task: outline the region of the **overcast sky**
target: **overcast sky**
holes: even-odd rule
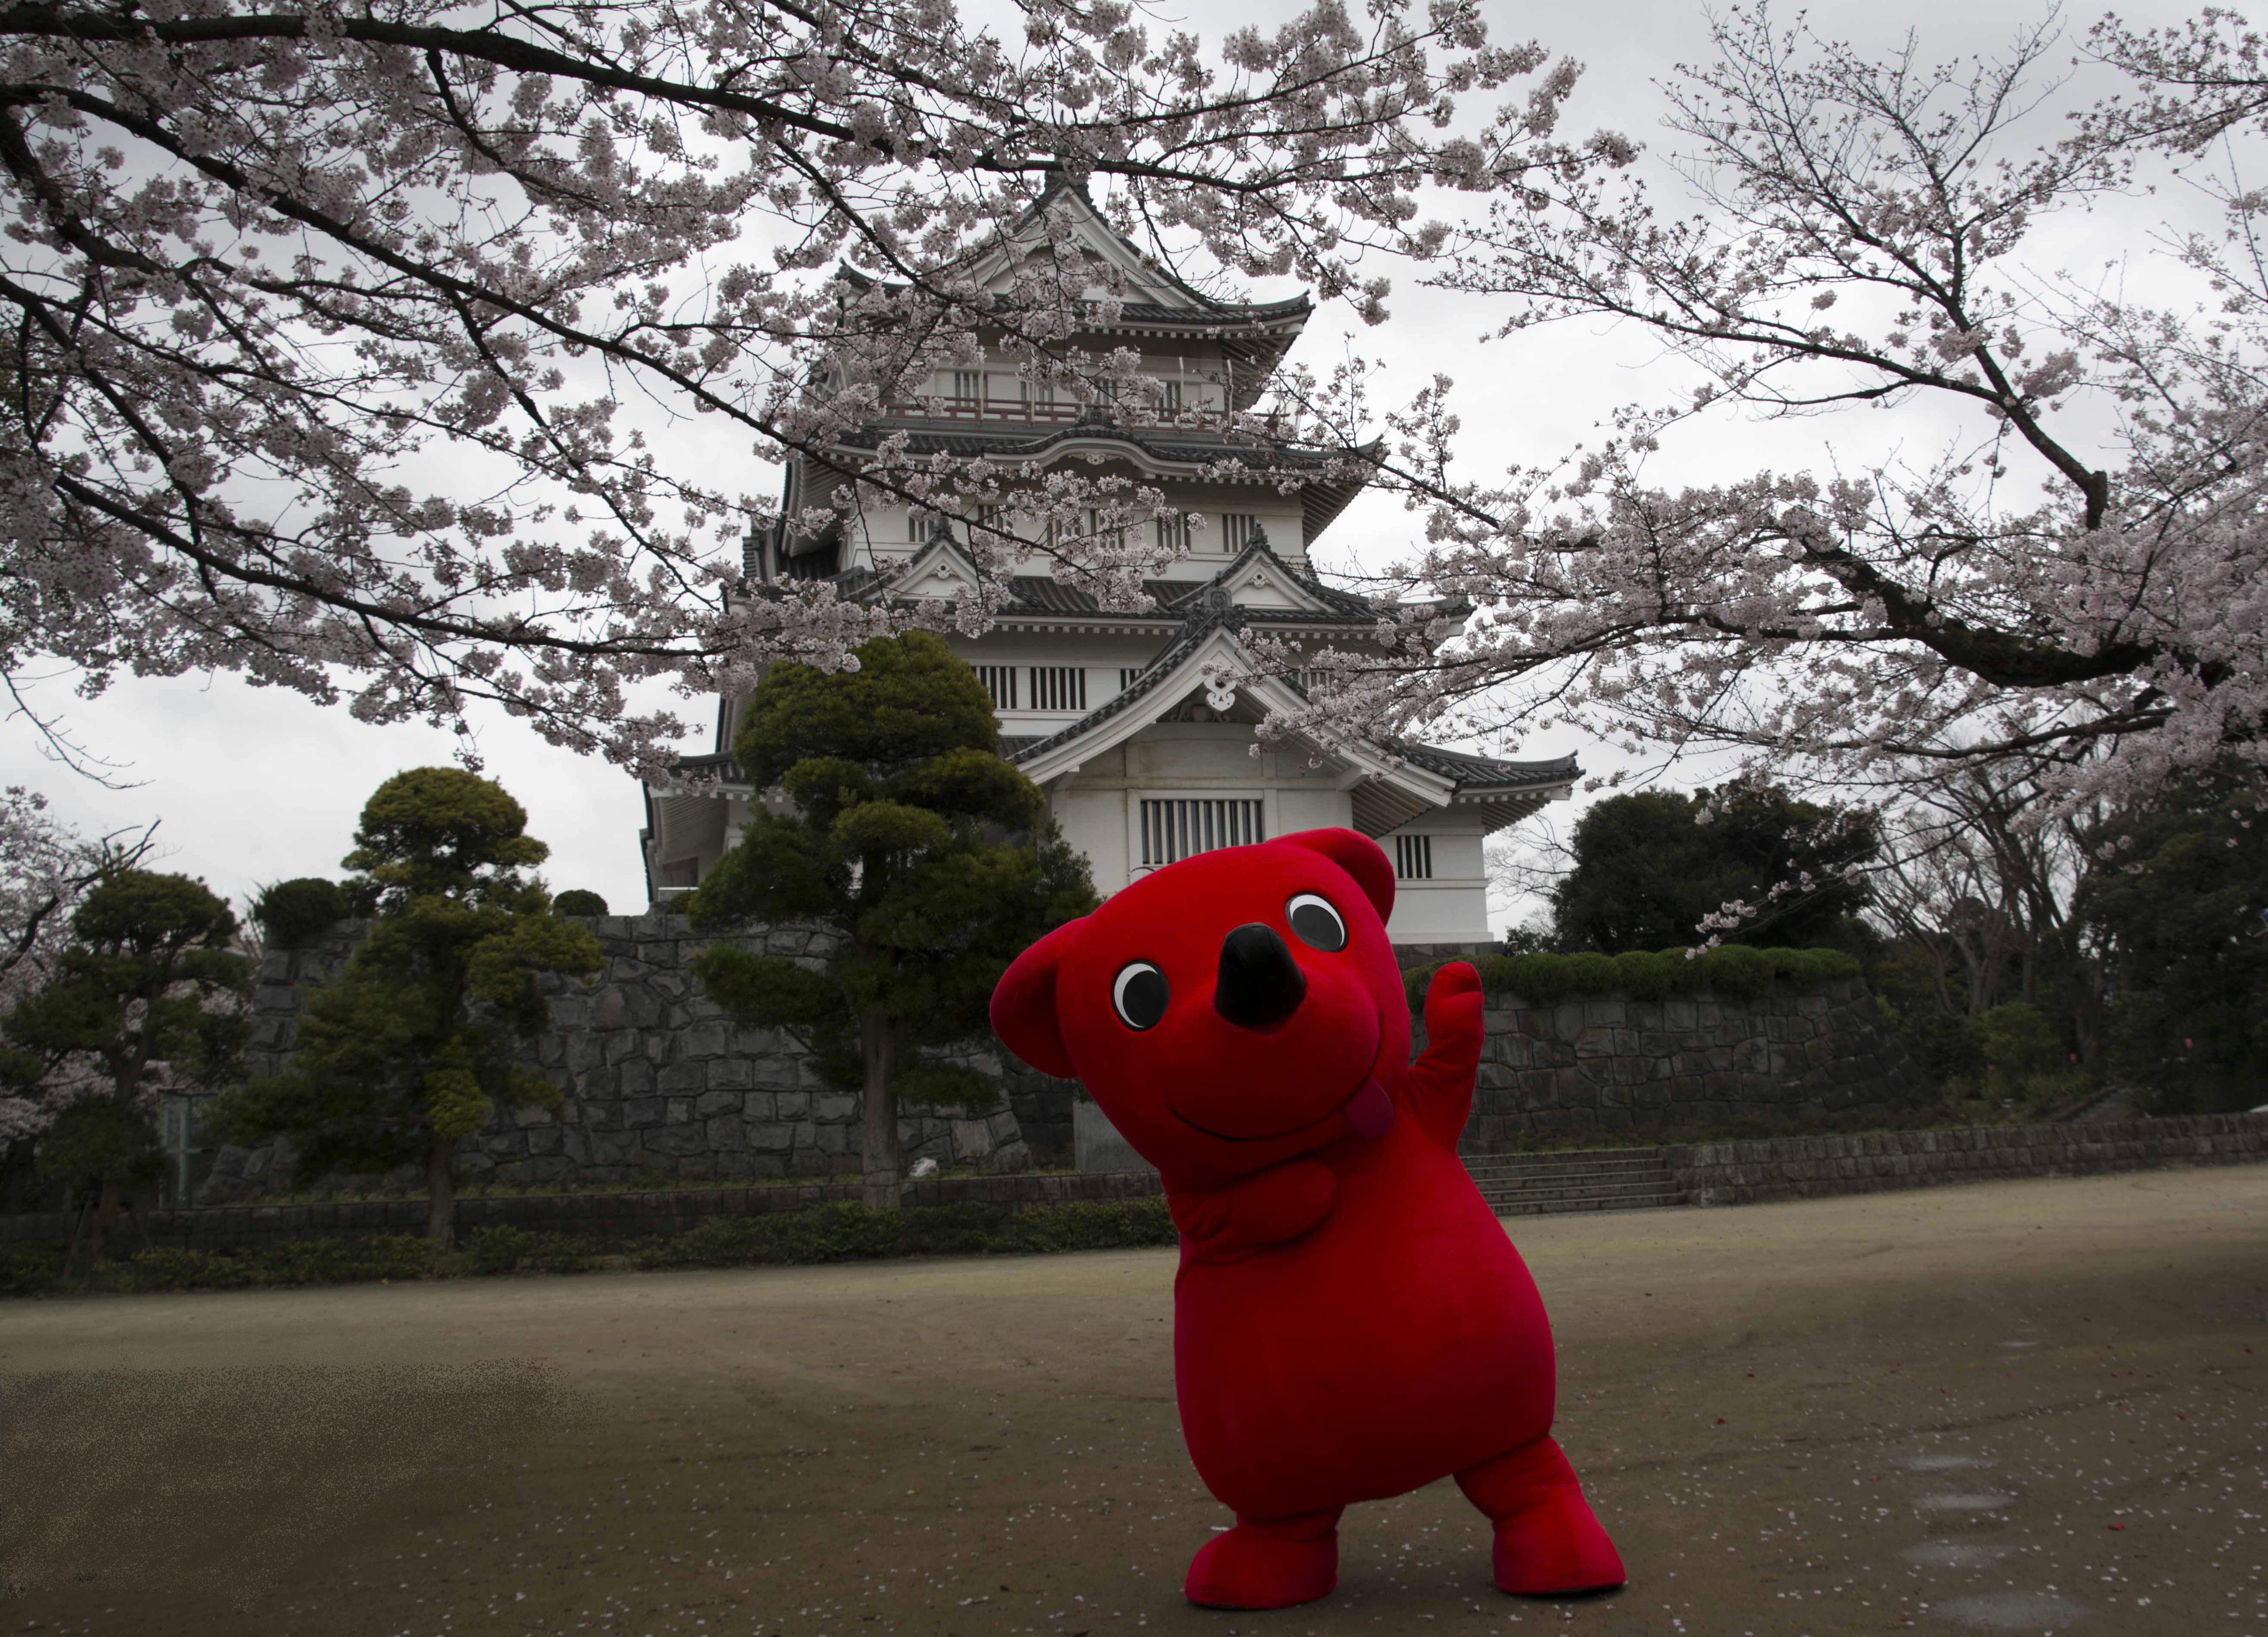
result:
[[[114,790],[78,777],[43,757],[39,739],[20,719],[0,723],[0,781],[44,790],[64,818],[94,833],[159,821],[164,868],[192,873],[241,903],[257,885],[303,874],[335,875],[360,806],[377,782],[405,767],[448,762],[458,745],[452,735],[420,726],[372,727],[280,690],[251,688],[232,677],[121,681],[93,701],[73,698],[76,679],[59,667],[31,693],[44,711],[62,714],[72,736],[116,765]],[[1325,369],[1344,344],[1392,358],[1391,389],[1413,390],[1438,370],[1457,377],[1467,437],[1497,466],[1560,453],[1616,403],[1661,391],[1667,364],[1640,339],[1570,327],[1480,349],[1474,344],[1492,318],[1481,305],[1402,288],[1388,327],[1347,334],[1329,312],[1312,326],[1298,356]],[[523,727],[493,713],[478,719],[477,745],[488,769],[530,810],[532,831],[553,848],[546,874],[555,888],[595,889],[619,912],[644,907],[637,837],[643,812],[636,782],[604,762],[548,747]],[[1577,131],[1607,125],[1653,142],[1663,104],[1653,82],[1707,52],[1705,11],[1683,0],[1617,0],[1609,6],[1489,6],[1498,40],[1531,37],[1588,65],[1570,119]],[[1819,33],[1887,48],[1914,27],[1928,56],[1996,52],[2045,8],[1981,0],[1928,0],[1899,7],[1815,4],[1808,13]],[[1783,465],[1817,465],[1829,449],[1845,455],[1886,434],[1849,418],[1762,431],[1723,423],[1664,452],[1669,474],[1705,478],[1718,464],[1753,470],[1760,446]],[[1414,520],[1390,503],[1366,501],[1349,510],[1322,544],[1322,560],[1383,563],[1409,545]],[[2074,264],[2132,251],[2144,254],[2131,213],[2114,208],[2063,228]],[[1610,765],[1601,747],[1567,733],[1522,746],[1525,756],[1578,752],[1593,769]],[[2130,24],[2176,21],[2195,9],[2156,3],[2122,9]],[[707,750],[713,704],[695,701],[677,708],[700,728],[689,748]],[[776,491],[777,476],[750,455],[747,490]],[[2076,36],[2096,12],[2066,12]],[[1698,767],[1672,776],[1681,787],[1705,776]],[[1219,13],[1193,11],[1200,29]]]

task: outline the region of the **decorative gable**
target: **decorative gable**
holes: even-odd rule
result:
[[[948,529],[939,529],[891,581],[888,595],[929,600],[951,600],[975,595],[982,582],[976,566],[962,547],[953,539]]]

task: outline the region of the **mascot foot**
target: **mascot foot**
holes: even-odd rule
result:
[[[1626,1575],[1617,1551],[1590,1509],[1573,1471],[1554,1441],[1549,1436],[1455,1475],[1465,1494],[1494,1523],[1492,1564],[1495,1584],[1505,1593],[1530,1596],[1561,1595],[1611,1589],[1624,1584]]]
[[[1336,1524],[1341,1509],[1270,1521],[1241,1518],[1233,1528],[1209,1542],[1193,1559],[1185,1582],[1185,1596],[1192,1604],[1216,1608],[1261,1610],[1286,1607],[1322,1598],[1335,1588],[1337,1565]]]

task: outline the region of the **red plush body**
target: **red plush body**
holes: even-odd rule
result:
[[[1548,1319],[1528,1270],[1455,1156],[1482,1046],[1481,993],[1470,966],[1445,967],[1426,1000],[1429,1050],[1413,1067],[1407,1001],[1384,926],[1393,899],[1393,870],[1376,845],[1351,831],[1319,831],[1197,855],[1151,874],[1025,952],[995,992],[992,1020],[1002,1039],[1035,1068],[1080,1080],[1131,1145],[1160,1168],[1182,1242],[1175,1295],[1175,1378],[1185,1435],[1199,1475],[1239,1520],[1197,1555],[1186,1586],[1192,1601],[1226,1607],[1278,1607],[1325,1595],[1336,1582],[1336,1523],[1344,1505],[1407,1492],[1452,1473],[1495,1525],[1495,1579],[1507,1592],[1558,1593],[1621,1584],[1623,1566],[1551,1438],[1555,1369]]]

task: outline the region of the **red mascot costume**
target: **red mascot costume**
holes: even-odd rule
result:
[[[1174,1296],[1177,1394],[1187,1443],[1200,1477],[1237,1520],[1196,1554],[1184,1587],[1192,1603],[1246,1610],[1286,1606],[1326,1596],[1336,1583],[1336,1523],[1347,1504],[1404,1494],[1449,1474],[1493,1524],[1493,1578],[1511,1594],[1566,1593],[1621,1585],[1624,1567],[1553,1438],[1554,1357],[1547,1317],[1528,1272],[1456,1156],[1483,1041],[1482,998],[1475,970],[1456,963],[1438,973],[1425,1003],[1430,1048],[1414,1066],[1404,987],[1384,928],[1395,895],[1393,869],[1374,842],[1336,828],[1197,855],[1152,874],[1026,951],[999,983],[990,1007],[996,1032],[1023,1060],[1053,1075],[1079,1078],[1128,1142],[1159,1167],[1182,1245]]]

